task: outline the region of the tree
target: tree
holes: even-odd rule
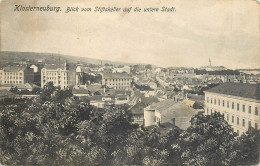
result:
[[[115,106],[110,109],[99,109],[90,105],[86,102],[81,101],[77,98],[70,97],[70,92],[66,90],[58,90],[56,96],[68,97],[55,102],[55,97],[48,100],[42,101],[41,98],[35,98],[31,100],[21,100],[11,104],[1,105],[0,124],[0,163],[7,165],[37,165],[41,164],[48,165],[127,165],[213,165],[251,165],[259,162],[259,130],[250,128],[248,132],[240,137],[235,134],[230,126],[219,113],[204,116],[199,114],[191,118],[191,126],[186,130],[181,130],[175,126],[166,133],[161,134],[157,128],[147,129],[138,129],[137,125],[130,124],[131,116],[128,111],[128,106],[124,104],[121,108]],[[46,87],[45,91],[52,89]]]
[[[43,101],[47,101],[50,100],[52,95],[55,90],[55,88],[53,84],[53,82],[48,82],[44,87],[40,95],[40,97]]]
[[[236,151],[237,147],[235,136],[236,136],[231,127],[224,119],[224,117],[218,113],[213,114],[204,116],[200,114],[195,115],[191,120],[191,126],[185,131],[181,134],[176,143],[172,145],[174,152],[179,153],[181,159],[184,164],[193,165],[228,165],[233,164],[237,159],[238,155]]]
[[[146,69],[152,70],[152,66],[153,65],[149,64],[145,66],[145,70]]]
[[[260,130],[257,130],[251,127],[250,127],[248,131],[240,137],[238,138],[239,146],[239,152],[240,156],[238,159],[237,163],[241,164],[242,165],[255,165],[259,163],[260,147]]]
[[[10,90],[10,92],[15,93],[19,92],[18,88],[16,87],[12,87]]]

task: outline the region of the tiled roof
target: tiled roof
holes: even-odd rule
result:
[[[19,89],[27,89],[40,88],[40,87],[34,84],[30,83],[27,83],[23,84],[4,84],[0,85],[0,87],[11,87],[9,88],[13,87],[17,87]]]
[[[131,114],[139,114],[143,115],[144,113],[144,109],[146,105],[142,102],[139,102],[136,104],[131,108],[130,107]]]
[[[167,109],[173,106],[176,102],[174,100],[170,99],[168,99],[161,101],[162,102],[151,104],[153,105],[148,106],[148,109],[155,109],[160,112],[162,112]]]
[[[142,97],[141,99],[141,103],[142,102],[146,105],[150,105],[150,104],[159,102],[158,98],[156,97]]]
[[[43,67],[44,68],[45,68],[49,70],[52,70],[60,68],[60,69],[64,69],[64,65],[54,64],[48,64]]]
[[[24,71],[26,68],[30,68],[27,66],[9,66],[5,67],[1,70],[4,70],[6,72],[15,72]]]
[[[106,75],[105,73],[103,77],[106,79],[113,78],[111,79],[115,78],[115,79],[119,78],[123,78],[123,79],[127,78],[131,78],[131,76],[127,74],[123,73],[116,73],[110,74],[112,73],[106,73]]]
[[[206,92],[210,92],[222,94],[247,98],[253,99],[260,100],[260,84],[236,83],[224,83],[210,89],[206,90]]]
[[[123,89],[111,89],[106,93],[117,95],[122,94],[127,95],[131,95],[131,91]]]

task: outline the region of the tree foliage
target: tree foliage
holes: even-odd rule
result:
[[[195,115],[191,120],[191,124],[188,129],[183,131],[175,127],[171,129],[165,134],[160,133],[156,128],[149,130],[143,130],[130,123],[131,117],[127,110],[126,106],[119,107],[111,109],[98,109],[71,96],[70,91],[62,91],[58,90],[56,95],[52,95],[54,90],[51,84],[43,90],[46,94],[41,97],[5,105],[1,105],[0,124],[0,163],[7,165],[34,165],[38,164],[45,165],[61,165],[65,164],[78,165],[236,165],[240,164],[244,165],[255,164],[259,162],[259,141],[260,136],[259,131],[252,128],[245,134],[237,138],[231,127],[220,114],[215,114],[207,116],[201,115]]]

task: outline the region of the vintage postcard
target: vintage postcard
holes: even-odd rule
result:
[[[0,0],[0,165],[198,165],[209,166],[232,165],[259,165],[260,161],[260,16],[260,2],[255,0],[53,0]]]

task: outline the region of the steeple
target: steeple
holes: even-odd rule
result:
[[[209,64],[211,67],[211,59],[209,57]]]
[[[69,69],[69,64],[68,66],[67,60],[65,60],[64,69],[67,70]]]

